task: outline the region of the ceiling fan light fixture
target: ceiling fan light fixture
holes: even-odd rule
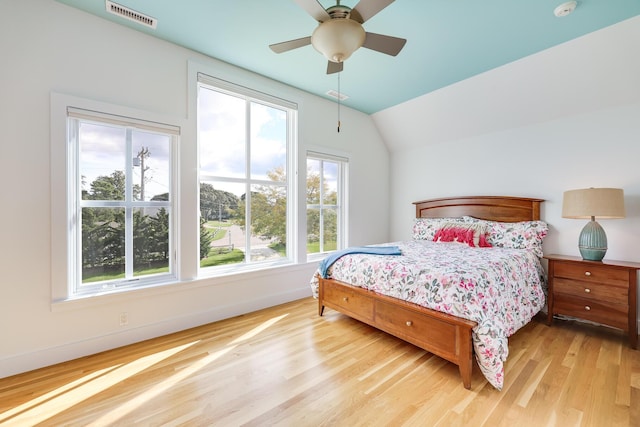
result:
[[[330,61],[338,63],[342,62],[349,58],[351,54],[363,45],[366,37],[366,33],[361,24],[353,20],[346,18],[333,18],[322,23],[316,28],[311,37],[311,43],[314,48],[325,56]]]

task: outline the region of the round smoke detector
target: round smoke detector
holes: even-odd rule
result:
[[[577,5],[577,1],[569,1],[557,6],[554,10],[554,15],[557,17],[563,17],[568,15],[574,11]]]

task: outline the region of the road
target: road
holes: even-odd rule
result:
[[[227,233],[223,239],[213,241],[211,245],[212,247],[224,245],[233,245],[234,248],[244,251],[245,249],[245,234],[241,227],[237,225],[232,225],[226,228]],[[252,235],[250,242],[251,248],[251,259],[255,261],[280,257],[279,254],[275,251],[269,248],[270,241]]]

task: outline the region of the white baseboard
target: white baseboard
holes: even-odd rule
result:
[[[308,287],[249,301],[245,300],[233,305],[219,307],[206,311],[164,320],[160,322],[126,330],[85,340],[23,354],[16,355],[0,360],[0,378],[6,377],[67,361],[138,342],[243,314],[311,296]]]

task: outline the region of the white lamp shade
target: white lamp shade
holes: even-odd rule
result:
[[[562,217],[567,218],[589,218],[593,217],[603,219],[625,218],[624,194],[622,189],[610,188],[589,188],[587,189],[572,190],[564,192],[563,201]]]
[[[311,43],[316,50],[321,53],[330,61],[339,63],[344,61],[351,56],[352,53],[363,45],[366,37],[366,33],[361,24],[353,20],[339,18],[341,19],[331,19],[322,23],[316,28],[311,37]]]

